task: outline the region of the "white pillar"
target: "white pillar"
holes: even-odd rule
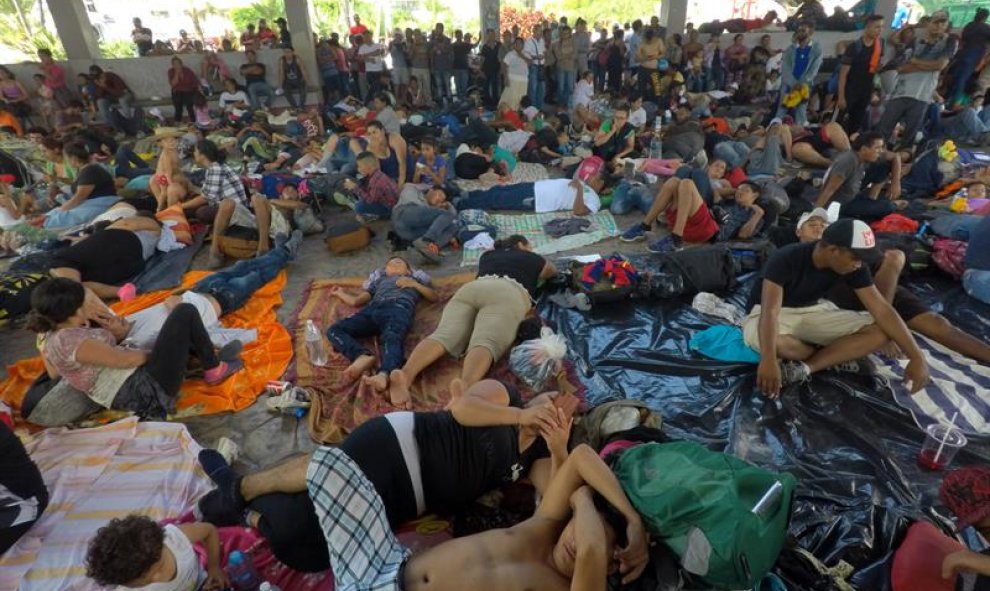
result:
[[[687,22],[687,13],[689,0],[662,0],[661,9],[660,21],[667,29],[667,35],[678,34],[683,34],[685,30]]]
[[[889,29],[896,13],[898,5],[898,0],[878,0],[877,4],[875,8],[875,13],[883,16],[885,20],[884,24],[885,29]]]
[[[313,29],[310,21],[308,0],[284,0],[285,16],[295,52],[302,58],[306,69],[306,75],[311,87],[315,87],[319,91],[321,80],[316,62],[315,47],[313,40]]]
[[[94,60],[101,58],[101,52],[96,33],[91,23],[83,2],[60,0],[48,0],[48,4],[57,32],[69,59]]]
[[[500,41],[501,37],[499,26],[500,16],[500,0],[479,0],[479,12],[481,24],[481,33],[483,34],[489,29],[493,29],[498,35]],[[480,41],[484,42],[484,36]]]

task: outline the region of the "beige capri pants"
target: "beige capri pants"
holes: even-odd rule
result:
[[[460,357],[470,348],[485,347],[491,354],[494,361],[500,359],[515,340],[519,325],[523,321],[531,306],[530,298],[524,288],[515,281],[503,277],[489,276],[478,278],[460,288],[446,305],[437,329],[427,338],[439,342],[451,356]]]
[[[792,336],[803,342],[819,346],[826,346],[843,337],[854,334],[875,322],[870,312],[839,309],[833,302],[824,300],[814,305],[798,308],[782,307],[778,315],[778,334]],[[756,305],[743,323],[744,342],[754,350],[759,351],[759,323],[761,315],[761,305]]]

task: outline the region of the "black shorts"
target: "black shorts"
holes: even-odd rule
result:
[[[396,527],[417,517],[418,513],[413,487],[398,438],[392,426],[384,416],[378,416],[361,424],[342,441],[339,446],[361,469],[374,486],[383,501],[389,523]]]
[[[892,305],[897,313],[901,316],[905,323],[909,322],[916,317],[931,311],[930,307],[911,291],[904,287],[898,286],[896,290]]]
[[[832,148],[830,141],[824,128],[809,130],[807,135],[794,139],[792,144],[803,143],[808,143],[817,152],[824,155],[826,151]]]
[[[132,231],[118,229],[107,229],[97,232],[75,244],[57,252],[50,268],[70,268],[80,272],[81,280],[111,285],[121,285],[144,270],[145,263],[141,241]]]

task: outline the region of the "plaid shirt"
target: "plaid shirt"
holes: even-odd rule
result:
[[[394,207],[398,199],[398,190],[396,182],[386,175],[386,174],[379,170],[368,176],[362,179],[357,183],[357,187],[353,191],[354,195],[367,204],[377,203],[389,208]]]
[[[206,170],[204,181],[201,188],[203,197],[212,205],[216,205],[225,199],[230,198],[240,202],[246,206],[250,206],[250,201],[240,177],[228,166],[215,162]]]

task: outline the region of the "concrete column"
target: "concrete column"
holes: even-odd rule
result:
[[[316,88],[318,93],[321,85],[319,70],[316,63],[315,46],[313,39],[313,29],[310,21],[308,0],[284,0],[285,16],[295,52],[303,60],[311,89]],[[321,99],[317,95],[317,100]]]
[[[662,0],[661,9],[660,21],[667,29],[667,35],[678,34],[683,34],[686,28],[687,20],[688,0]]]
[[[500,27],[500,0],[479,0],[479,12],[481,24],[481,33],[484,34],[489,28],[499,33],[499,40],[501,40]],[[484,41],[483,37],[480,41]]]
[[[878,0],[875,10],[877,14],[882,15],[886,21],[884,23],[885,29],[889,29],[896,13],[898,5],[898,0]]]
[[[67,54],[68,59],[93,60],[101,58],[101,53],[96,32],[91,23],[83,1],[48,0],[48,5],[59,37]]]

